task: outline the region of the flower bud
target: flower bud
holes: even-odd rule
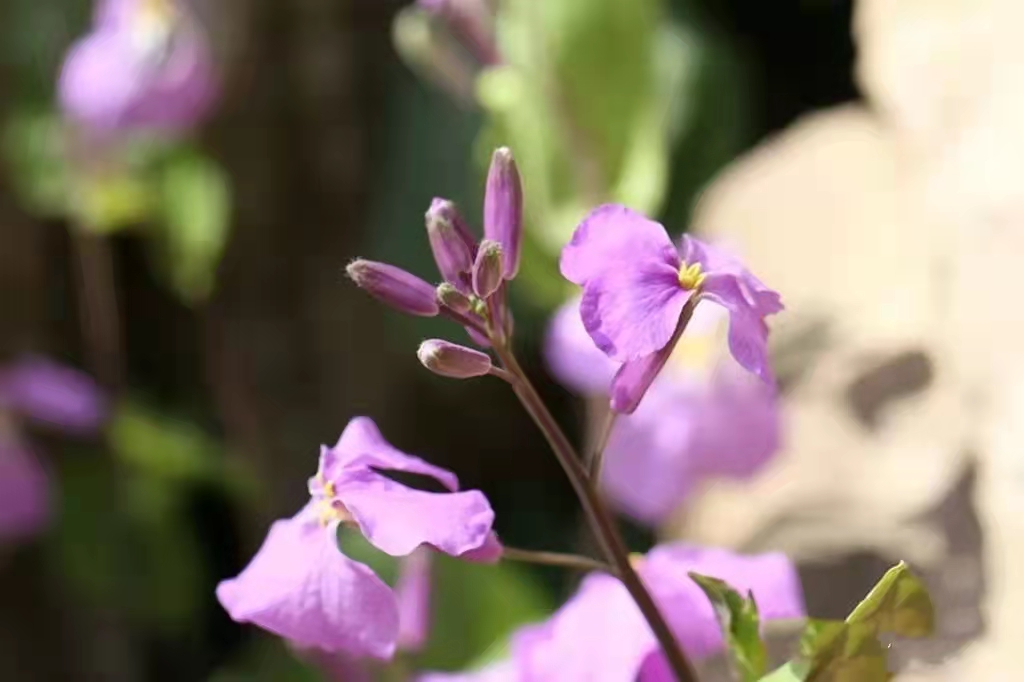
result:
[[[494,152],[487,180],[484,204],[484,230],[485,238],[498,242],[504,251],[504,278],[513,279],[518,271],[521,247],[523,225],[522,220],[523,200],[520,176],[511,152],[507,147],[501,147]]]
[[[361,259],[357,259],[348,265],[347,274],[357,285],[379,300],[405,313],[427,317],[437,316],[439,308],[435,287],[412,274],[392,265]]]
[[[472,307],[472,301],[452,284],[447,281],[438,286],[436,291],[438,303],[458,313],[467,313]]]
[[[475,245],[462,219],[453,203],[446,200],[435,198],[425,216],[428,237],[435,261],[444,280],[451,283],[461,290],[468,291],[469,277],[473,263],[473,252]]]
[[[417,353],[419,359],[424,366],[433,372],[440,375],[455,378],[467,378],[486,375],[492,368],[492,362],[488,355],[479,351],[438,339],[423,341]]]
[[[504,259],[503,250],[499,243],[485,239],[479,248],[473,268],[472,281],[474,290],[477,296],[484,300],[488,298],[501,286],[504,269],[503,263]]]

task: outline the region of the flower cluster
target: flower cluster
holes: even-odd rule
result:
[[[763,318],[782,310],[781,298],[754,276],[737,258],[686,235],[679,250],[672,243],[663,226],[623,206],[609,204],[595,209],[582,221],[562,254],[560,265],[563,276],[584,288],[580,308],[583,323],[592,340],[607,356],[621,364],[611,383],[611,406],[615,411],[629,414],[636,410],[647,389],[667,362],[697,303],[703,299],[723,307],[729,314],[728,347],[739,364],[767,382],[773,380],[767,354],[768,328]]]
[[[423,682],[465,681],[469,682],[586,680],[596,682],[664,682],[672,681],[655,638],[622,583],[607,574],[594,573],[585,578],[574,596],[546,622],[524,627],[512,637],[511,657],[479,671],[460,675],[433,674],[423,677]],[[745,593],[753,593],[763,620],[804,618],[803,596],[793,565],[781,554],[742,556],[719,550],[702,549],[679,543],[657,547],[639,561],[639,571],[663,609],[679,641],[690,657],[700,660],[722,650],[723,642],[712,606],[688,573],[693,572],[718,576]]]
[[[723,649],[718,615],[691,573],[716,575],[755,598],[755,621],[804,617],[801,589],[793,565],[782,555],[743,556],[679,544],[657,546],[645,556],[630,555],[596,487],[596,480],[560,429],[513,355],[506,284],[518,273],[523,221],[521,182],[511,153],[502,147],[493,154],[484,201],[484,239],[479,243],[452,202],[435,198],[426,214],[427,235],[442,281],[436,286],[395,266],[359,259],[347,266],[350,278],[371,295],[406,314],[447,317],[464,327],[480,350],[437,338],[422,342],[417,357],[432,372],[457,379],[493,375],[509,383],[548,441],[576,491],[604,560],[502,547],[493,530],[494,512],[480,491],[460,491],[454,474],[393,448],[367,417],[352,420],[334,448],[322,448],[318,471],[309,481],[310,502],[293,517],[276,522],[250,564],[236,577],[219,584],[217,596],[232,618],[275,632],[322,665],[347,676],[360,659],[383,660],[423,644],[428,580],[423,570],[412,570],[394,589],[338,547],[339,528],[355,528],[371,545],[393,556],[414,558],[437,551],[472,561],[524,559],[590,569],[575,595],[547,620],[514,633],[508,658],[473,674],[427,674],[423,680],[651,682],[694,679],[689,664]],[[776,412],[766,351],[766,316],[781,310],[781,301],[735,258],[686,236],[678,251],[661,226],[621,206],[602,206],[586,217],[563,252],[560,268],[568,279],[583,286],[582,298],[557,315],[548,347],[555,373],[584,392],[610,392],[612,410],[627,414],[608,444],[612,453],[603,483],[623,507],[642,519],[657,520],[685,494],[685,481],[711,473],[745,475],[774,452],[777,437]],[[708,371],[709,340],[726,317],[733,364]],[[419,474],[437,480],[448,492],[432,493],[408,488],[387,476],[388,471]]]
[[[97,432],[106,418],[107,406],[100,390],[88,376],[40,357],[26,357],[0,369],[0,542],[20,539],[37,533],[47,522],[50,512],[49,476],[23,434],[22,423],[28,421],[55,428],[73,435],[87,436]]]
[[[208,39],[202,27],[182,0],[100,0],[95,7],[93,30],[72,46],[65,60],[58,86],[59,100],[64,111],[70,118],[96,130],[107,131],[141,128],[174,131],[190,128],[207,115],[216,98],[218,86],[213,57]]]
[[[454,203],[435,197],[425,216],[428,239],[442,282],[436,286],[393,265],[360,259],[348,264],[347,273],[356,284],[381,301],[407,314],[429,317],[442,315],[464,326],[471,339],[479,346],[488,347],[496,340],[502,343],[512,332],[512,319],[505,300],[505,282],[517,276],[521,251],[523,202],[521,180],[511,151],[500,147],[493,155],[486,186],[483,222],[484,240],[478,243]],[[442,375],[463,378],[488,374],[492,366],[488,355],[447,341],[431,340],[424,343],[418,355],[426,367]]]

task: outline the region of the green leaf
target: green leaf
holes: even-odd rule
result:
[[[760,635],[760,622],[756,603],[751,593],[746,599],[733,589],[725,581],[691,572],[688,574],[705,593],[712,605],[724,636],[733,665],[743,682],[754,682],[764,675],[767,665],[767,653]]]
[[[813,654],[810,661],[810,668],[804,680],[808,682],[887,682],[892,677],[887,668],[886,650],[878,640],[875,630],[869,625],[862,623],[835,623],[827,625],[819,630],[814,642],[810,644]]]
[[[873,628],[876,633],[897,635],[903,637],[925,637],[934,633],[934,607],[926,587],[910,570],[903,561],[890,569],[847,618],[847,623],[864,623]]]
[[[759,682],[803,682],[809,670],[809,664],[803,661],[790,661],[760,679]]]
[[[230,211],[231,199],[228,178],[218,164],[197,152],[184,151],[171,157],[163,167],[161,181],[161,210],[164,226],[162,243],[165,268],[173,288],[184,301],[191,303],[205,299],[212,291],[215,280],[215,272],[226,244],[230,226]]]

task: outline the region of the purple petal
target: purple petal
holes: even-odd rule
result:
[[[736,478],[747,478],[760,470],[779,450],[781,438],[781,413],[776,389],[751,375],[737,365],[723,363],[712,378],[701,401],[693,449],[693,463],[701,476],[726,476]]]
[[[338,483],[338,497],[355,520],[364,536],[379,549],[394,556],[407,555],[424,543],[453,556],[458,556],[484,546],[488,543],[494,519],[494,513],[484,495],[479,491],[436,493],[414,490],[374,472],[367,471],[357,476],[353,475]]]
[[[306,522],[311,512],[307,508],[291,519],[278,521],[273,524],[262,546],[245,569],[235,578],[221,582],[217,588],[217,598],[234,621],[252,623],[289,640],[303,648],[318,648],[327,651],[343,651],[359,656],[389,658],[393,654],[399,627],[397,606],[391,590],[366,566],[347,557],[338,549],[334,527],[323,528]]]
[[[380,301],[402,312],[413,315],[431,317],[438,315],[440,311],[436,287],[416,276],[402,269],[392,265],[363,259],[357,259],[347,266],[346,271],[355,284]]]
[[[580,298],[563,305],[555,314],[549,323],[545,344],[545,358],[552,375],[566,386],[580,394],[606,394],[618,365],[598,348],[585,329],[580,316]]]
[[[59,97],[63,110],[73,118],[98,129],[112,130],[136,127],[149,127],[175,130],[190,127],[206,116],[216,97],[218,88],[213,60],[206,39],[186,16],[169,19],[175,23],[167,27],[169,35],[165,44],[146,45],[139,35],[137,8],[120,7],[103,13],[100,28],[75,44],[68,53],[59,81]]]
[[[73,118],[103,129],[112,129],[123,125],[127,112],[142,95],[148,73],[147,66],[132,43],[131,37],[126,31],[102,29],[76,42],[69,50],[58,82],[58,96],[62,109]]]
[[[99,429],[107,415],[107,404],[98,386],[88,375],[37,356],[29,356],[18,361],[0,373],[0,407],[13,410],[31,419],[77,433],[91,433]]]
[[[572,282],[583,285],[589,280],[615,270],[623,263],[653,261],[664,262],[678,270],[679,257],[664,228],[659,224],[624,206],[616,204],[606,204],[598,207],[585,217],[575,231],[571,240],[563,249],[560,261],[561,274]]]
[[[581,306],[581,315],[585,327],[597,346],[615,361],[624,362],[641,358],[664,348],[675,332],[683,307],[694,293],[679,286],[677,271],[665,262],[652,260],[629,264],[588,281],[585,286]]]
[[[49,500],[49,482],[46,472],[33,454],[13,444],[0,444],[0,542],[18,540],[38,534],[46,525],[50,517]]]
[[[401,562],[399,576],[394,589],[399,617],[399,628],[397,640],[398,648],[403,651],[414,652],[421,650],[428,638],[430,629],[431,551],[426,548],[420,548],[409,555]]]
[[[628,415],[634,412],[666,363],[673,349],[667,346],[662,349],[642,358],[624,363],[616,373],[613,379],[611,387],[611,409],[618,413]]]
[[[723,641],[712,606],[698,586],[687,576],[690,571],[722,579],[742,594],[753,591],[762,620],[801,618],[806,615],[796,569],[784,555],[777,553],[745,556],[718,549],[705,549],[680,543],[654,548],[642,566],[641,572],[687,653],[699,660],[721,650]]]
[[[497,563],[502,557],[504,549],[496,533],[491,532],[483,544],[479,547],[460,554],[459,558],[464,560],[478,563],[489,564]]]
[[[505,146],[494,151],[488,174],[484,200],[484,234],[486,239],[494,241],[501,246],[504,261],[502,272],[505,279],[511,280],[516,276],[519,266],[523,226],[523,195],[520,176],[511,151]]]
[[[590,682],[619,682],[635,679],[643,661],[657,643],[648,626],[623,585],[616,579],[604,574],[592,574],[585,579],[577,593],[545,623],[521,631],[513,648],[516,660],[523,669],[523,680],[586,680]]]
[[[400,451],[387,442],[372,419],[365,417],[356,417],[349,422],[335,446],[329,449],[323,447],[321,455],[321,471],[327,479],[340,483],[348,471],[359,472],[372,468],[399,471],[430,476],[452,491],[458,490],[458,481],[456,476],[451,472]]]
[[[709,276],[705,282],[704,295],[710,300],[729,309],[729,330],[728,341],[731,354],[741,366],[770,384],[775,379],[770,366],[767,343],[768,337],[768,327],[756,309],[751,306],[736,278],[729,276]]]
[[[680,395],[678,391],[653,391],[634,414],[619,417],[607,445],[601,483],[608,497],[619,509],[640,522],[653,525],[661,522],[681,504],[699,479],[693,458],[695,441],[700,432],[699,413],[695,408],[695,390]]]

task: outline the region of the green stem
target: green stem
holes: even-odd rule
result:
[[[660,644],[667,660],[678,682],[697,682],[696,673],[680,647],[666,621],[630,561],[628,549],[614,521],[589,477],[579,456],[526,376],[511,350],[506,346],[495,342],[494,350],[510,373],[517,379],[512,388],[545,437],[570,481],[601,549],[640,610]]]
[[[614,568],[603,561],[580,555],[551,552],[528,550],[504,546],[501,559],[514,561],[569,568],[584,571],[599,571],[615,574]]]
[[[613,410],[609,410],[590,455],[587,466],[590,479],[594,485],[599,485],[604,456],[605,451],[612,431],[617,420],[618,413]]]

